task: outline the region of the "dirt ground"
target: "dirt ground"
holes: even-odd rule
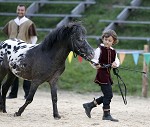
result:
[[[94,97],[98,97],[100,93],[92,93],[80,94],[73,92],[63,91],[59,91],[58,89],[58,109],[61,116],[61,120],[55,120],[53,117],[52,108],[51,97],[49,92],[37,91],[33,101],[26,109],[23,113],[21,117],[15,117],[13,116],[15,111],[17,111],[19,107],[23,105],[25,100],[23,98],[23,92],[19,93],[18,98],[14,99],[8,99],[7,102],[7,113],[0,113],[0,127],[106,127],[150,127],[150,98],[135,97],[131,97],[127,96],[128,104],[124,105],[123,101],[121,97],[121,96],[114,95],[114,97],[111,104],[111,113],[113,117],[119,119],[119,122],[115,122],[107,121],[102,120],[102,107],[101,105],[93,109],[91,113],[92,117],[91,119],[86,116],[83,108],[82,105],[85,102],[91,101]]]

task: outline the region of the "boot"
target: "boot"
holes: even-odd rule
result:
[[[91,113],[90,115],[92,108],[96,107],[97,103],[94,98],[94,101],[93,101],[89,103],[84,103],[83,106],[85,110],[86,115],[90,118],[91,118]]]
[[[110,114],[110,110],[106,110],[108,111],[104,111],[104,112],[102,120],[108,120],[116,122],[120,121],[118,120],[113,118]]]

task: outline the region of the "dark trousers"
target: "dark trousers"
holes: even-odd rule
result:
[[[11,92],[10,90],[9,96],[13,97],[17,97],[19,84],[19,79],[17,76],[14,82],[11,87]],[[30,81],[24,80],[23,83],[23,87],[25,94],[24,98],[25,97],[26,98],[28,96],[31,84],[31,82]]]
[[[110,109],[111,98],[112,99],[113,98],[112,85],[110,84],[103,84],[105,85],[100,85],[102,93],[103,93],[103,96],[100,97],[96,99],[97,104],[99,104],[103,103],[103,109]]]

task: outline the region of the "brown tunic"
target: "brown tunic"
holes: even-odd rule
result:
[[[114,62],[115,60],[116,55],[116,51],[113,49],[105,47],[100,45],[101,52],[100,54],[99,61],[100,65],[106,64],[110,64]],[[97,71],[96,77],[94,81],[95,83],[100,84],[106,84],[110,83],[113,84],[113,83],[110,73],[111,68],[99,68]]]
[[[36,28],[34,24],[31,20],[28,20],[23,23],[19,26],[16,24],[14,20],[9,21],[5,26],[4,25],[3,32],[7,35],[8,35],[9,38],[17,38],[22,40],[28,43],[31,43],[30,37],[32,36],[36,36],[37,35],[36,30]]]

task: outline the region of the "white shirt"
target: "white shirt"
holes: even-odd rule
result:
[[[19,26],[26,21],[29,20],[29,19],[24,16],[24,18],[23,16],[20,20],[18,17],[14,19],[15,23]]]

